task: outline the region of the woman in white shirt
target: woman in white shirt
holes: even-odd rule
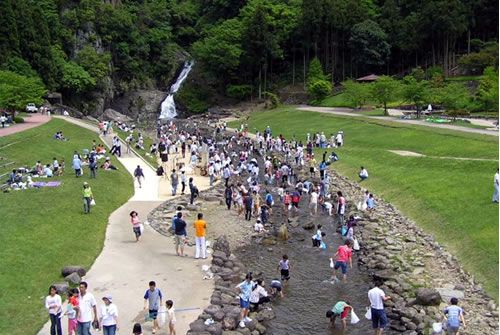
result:
[[[100,323],[103,328],[103,335],[115,335],[118,328],[118,324],[117,320],[118,316],[118,310],[115,304],[112,303],[112,295],[107,295],[102,298],[104,303],[101,307],[101,313]]]
[[[57,293],[57,289],[53,284],[49,289],[49,294],[45,300],[45,306],[49,313],[51,323],[51,327],[50,334],[53,335],[62,335],[62,331],[61,322],[60,316],[62,312],[62,302],[61,297]]]
[[[253,310],[258,310],[259,304],[265,303],[270,301],[270,299],[268,296],[268,292],[263,288],[264,283],[262,279],[256,279],[256,284],[251,293],[250,298],[250,302],[253,306]]]

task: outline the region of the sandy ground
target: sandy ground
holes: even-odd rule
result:
[[[135,194],[130,200],[111,214],[106,234],[104,248],[84,278],[89,284],[89,290],[96,298],[99,307],[102,303],[101,297],[106,293],[111,294],[119,310],[119,323],[124,334],[130,333],[134,322],[141,322],[146,335],[151,332],[152,323],[144,323],[143,296],[150,280],[155,280],[167,299],[172,299],[177,310],[177,334],[185,334],[189,328],[189,323],[196,319],[203,309],[209,305],[209,300],[213,287],[213,281],[203,280],[202,265],[211,263],[211,259],[197,260],[192,259],[194,248],[188,248],[186,253],[191,257],[180,257],[175,255],[173,239],[162,236],[147,225],[141,241],[137,244],[130,225],[129,211],[135,210],[139,213],[139,217],[145,220],[148,213],[162,203],[162,200],[171,199],[170,188],[166,179],[156,176],[155,172],[140,158],[125,154],[120,160],[131,174],[138,164],[142,166],[145,174],[145,179],[141,189],[135,182]],[[208,178],[192,175],[201,192],[208,187]],[[95,131],[95,127],[82,121],[70,118],[64,118],[68,121]],[[50,326],[47,322],[38,335],[50,334]],[[63,318],[63,333],[67,333],[67,319]],[[167,330],[163,327],[158,334],[167,334]],[[103,139],[108,143],[110,138]],[[189,219],[188,224],[194,222]],[[73,263],[78,264],[77,259]]]

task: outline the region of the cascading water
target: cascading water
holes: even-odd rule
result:
[[[161,111],[159,119],[171,119],[177,116],[176,108],[174,99],[174,95],[179,89],[191,70],[194,64],[194,61],[187,61],[184,66],[175,83],[171,86],[169,95],[164,100],[161,105]]]

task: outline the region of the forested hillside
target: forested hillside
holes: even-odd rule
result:
[[[318,57],[329,80],[338,81],[371,73],[404,75],[417,65],[425,68],[435,65],[442,66],[445,76],[456,71],[463,55],[470,54],[463,62],[464,70],[480,72],[487,66],[498,66],[498,50],[498,38],[498,0],[266,0],[1,0],[0,5],[0,69],[11,71],[26,77],[39,77],[47,90],[61,92],[65,102],[93,113],[110,105],[116,97],[136,89],[166,89],[183,61],[194,57],[197,65],[189,84],[180,94],[181,99],[199,109],[205,108],[210,96],[216,94],[242,99],[275,90],[281,86],[303,82],[311,59]],[[477,52],[489,48],[493,51],[485,56]]]

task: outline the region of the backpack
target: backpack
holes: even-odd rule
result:
[[[300,198],[298,194],[296,193],[294,193],[292,197],[292,202],[297,203],[300,201]]]

